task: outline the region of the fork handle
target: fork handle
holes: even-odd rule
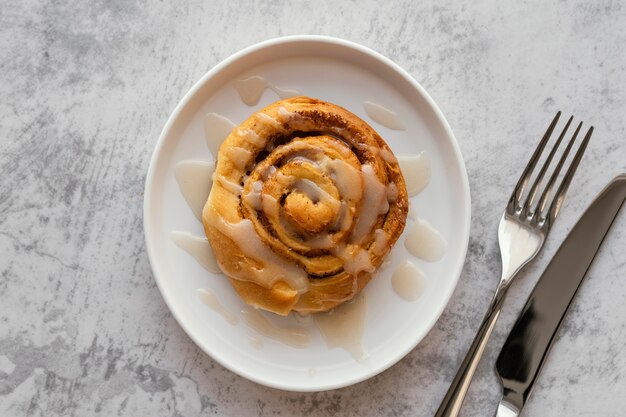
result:
[[[500,286],[491,302],[489,309],[481,324],[477,334],[470,347],[440,406],[434,417],[456,417],[458,415],[472,379],[500,313],[505,294],[508,286]]]

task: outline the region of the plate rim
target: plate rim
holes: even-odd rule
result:
[[[160,293],[171,314],[185,333],[202,351],[228,370],[255,383],[272,388],[295,392],[318,392],[347,387],[364,381],[383,372],[399,362],[425,338],[437,322],[448,305],[460,279],[467,254],[471,224],[471,198],[468,174],[459,144],[448,122],[439,107],[430,95],[407,71],[390,59],[370,48],[349,40],[325,35],[292,35],[273,38],[253,44],[225,58],[207,72],[185,93],[169,116],[159,136],[151,156],[145,180],[143,203],[143,223],[145,244],[152,273]],[[453,268],[454,283],[445,295],[445,300],[436,312],[432,321],[427,324],[422,337],[406,346],[397,356],[384,362],[363,375],[345,379],[337,383],[320,386],[293,386],[257,376],[233,365],[216,354],[189,328],[173,306],[173,302],[167,292],[163,291],[160,275],[155,268],[155,256],[154,240],[150,226],[152,215],[148,207],[151,198],[157,160],[174,124],[196,94],[210,79],[235,62],[245,56],[263,49],[279,45],[300,42],[305,42],[337,45],[359,51],[381,62],[392,69],[408,82],[426,101],[446,134],[450,139],[451,148],[459,165],[464,213],[463,228],[460,234],[462,245],[462,252]]]

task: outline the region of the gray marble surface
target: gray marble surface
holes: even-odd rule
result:
[[[142,415],[159,416],[227,415],[234,416],[430,416],[437,407],[478,326],[497,281],[500,265],[495,229],[507,196],[540,133],[558,108],[596,125],[596,132],[562,214],[542,254],[513,287],[463,409],[463,416],[492,415],[500,393],[492,368],[506,334],[543,268],[577,217],[608,180],[626,169],[626,5],[620,1],[570,2],[431,1],[426,2],[334,1],[250,2],[243,0],[217,1],[2,1],[0,8],[0,349],[0,416]],[[142,199],[144,179],[153,148],[167,117],[183,94],[208,70],[230,54],[259,41],[288,34],[326,34],[354,40],[383,53],[408,70],[433,96],[450,122],[464,154],[472,191],[472,226],[469,250],[461,280],[442,317],[421,344],[393,368],[361,384],[334,391],[308,394],[284,392],[257,385],[229,372],[199,350],[179,327],[165,305],[154,282],[145,249],[142,226]],[[581,288],[524,415],[621,416],[626,388],[626,284],[626,213],[621,214]]]

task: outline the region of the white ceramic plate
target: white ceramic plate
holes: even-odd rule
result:
[[[343,387],[374,376],[397,362],[417,345],[432,327],[446,306],[460,275],[469,239],[470,201],[468,180],[461,154],[452,132],[439,109],[424,89],[403,70],[388,59],[362,46],[339,39],[315,36],[298,36],[275,39],[258,44],[233,55],[211,70],[187,93],[171,115],[158,141],[147,175],[144,206],[144,225],[148,253],[157,284],[168,306],[179,323],[196,344],[221,364],[239,375],[268,386],[292,391],[318,391]],[[268,89],[255,107],[243,104],[232,82],[258,74],[279,87],[295,89],[303,94],[335,103],[351,111],[371,124],[384,138],[396,154],[417,154],[425,150],[432,163],[432,178],[425,190],[411,200],[420,217],[431,223],[448,240],[447,252],[441,261],[430,263],[412,259],[426,274],[425,288],[419,299],[413,302],[403,301],[391,288],[391,275],[395,267],[409,257],[401,237],[389,256],[391,261],[365,289],[367,304],[363,345],[367,355],[365,360],[357,361],[344,349],[328,347],[312,322],[303,324],[311,327],[312,343],[305,349],[296,349],[258,335],[262,342],[261,349],[248,338],[254,331],[242,324],[232,325],[202,302],[196,290],[208,287],[219,296],[223,306],[236,314],[244,306],[223,275],[210,274],[171,240],[171,231],[180,230],[203,236],[203,230],[184,200],[174,176],[174,166],[180,161],[188,159],[212,159],[204,138],[203,126],[204,116],[209,112],[219,113],[238,123],[257,110],[277,100],[276,94]],[[369,100],[395,111],[407,126],[406,131],[394,131],[372,121],[364,111],[363,102]],[[284,319],[269,313],[262,314],[283,324],[295,318]]]

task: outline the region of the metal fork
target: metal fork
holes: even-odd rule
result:
[[[582,127],[582,121],[577,127],[537,202],[535,201],[544,177],[574,117],[570,117],[541,168],[523,203],[522,198],[535,168],[544,150],[561,115],[560,110],[552,121],[523,172],[509,200],[499,225],[498,235],[502,264],[502,275],[494,296],[472,344],[438,410],[434,417],[457,417],[475,371],[499,316],[508,288],[523,267],[534,259],[543,246],[552,224],[558,215],[567,191],[593,132],[593,126],[588,130],[546,211],[547,204],[559,174]]]

